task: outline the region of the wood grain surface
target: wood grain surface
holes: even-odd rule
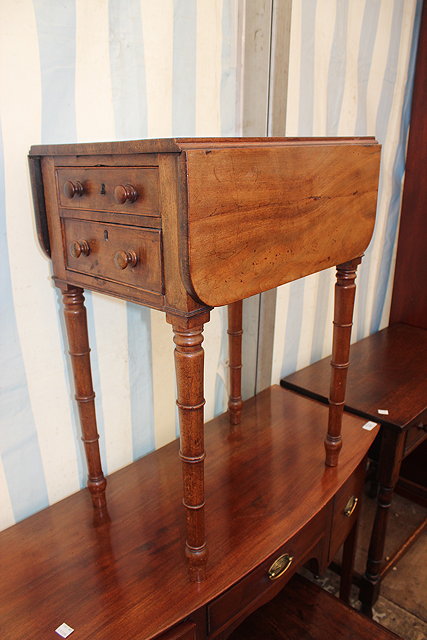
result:
[[[150,638],[176,624],[235,584],[279,549],[324,507],[358,465],[376,434],[362,429],[363,419],[345,414],[343,428],[343,446],[338,467],[325,468],[323,442],[327,419],[327,407],[277,387],[271,387],[243,405],[241,425],[230,430],[228,414],[223,414],[206,425],[206,526],[209,555],[206,581],[199,584],[189,583],[184,553],[185,525],[181,506],[182,484],[176,441],[108,477],[108,518],[97,520],[88,493],[84,490],[0,533],[0,555],[3,561],[0,576],[0,635],[9,640],[22,640],[27,637],[56,638],[54,629],[64,621],[75,629],[75,637],[87,640],[104,640],[108,638]]]
[[[352,345],[350,351],[350,366],[348,372],[347,391],[345,407],[371,420],[375,420],[396,429],[401,429],[406,427],[427,409],[427,331],[422,329],[403,324],[395,324]],[[283,379],[283,386],[308,393],[313,397],[327,402],[330,361],[328,357]],[[388,410],[388,415],[378,413],[378,409]]]
[[[186,149],[203,148],[215,148],[227,146],[238,147],[244,147],[257,145],[261,146],[272,145],[282,145],[284,140],[297,144],[303,145],[312,143],[313,138],[253,137],[243,137],[236,138],[229,137],[225,138],[168,138],[122,141],[85,143],[73,144],[35,145],[30,148],[29,156],[67,156],[76,154],[83,156],[101,154],[124,154],[179,153]],[[370,137],[348,137],[332,138],[315,138],[325,144],[340,144],[348,144],[348,142],[371,143],[374,139]]]
[[[186,151],[187,165],[188,212],[180,211],[183,217],[182,252],[188,255],[187,263],[188,273],[183,273],[184,279],[196,298],[211,306],[224,305],[362,255],[369,243],[374,228],[379,167],[380,147],[373,141],[362,144],[324,144],[315,140],[310,144],[300,145],[284,141],[281,146],[242,148],[198,149]]]

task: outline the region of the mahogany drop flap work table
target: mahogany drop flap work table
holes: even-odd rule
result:
[[[32,147],[29,157],[38,233],[42,248],[52,261],[54,283],[61,289],[93,509],[83,490],[1,533],[0,544],[4,564],[0,580],[3,636],[15,640],[32,635],[49,638],[63,620],[73,626],[76,638],[189,639],[227,638],[249,614],[274,597],[300,566],[307,564],[322,572],[344,542],[344,564],[341,595],[346,600],[350,585],[359,498],[364,477],[366,453],[378,429],[363,430],[364,419],[343,413],[357,266],[371,238],[375,217],[380,149],[374,138],[306,139],[174,139]],[[164,311],[174,333],[180,439],[109,476],[107,493],[99,452],[83,292],[85,288]],[[242,299],[331,266],[337,266],[333,354],[329,408],[274,385],[242,404],[240,389]],[[229,411],[203,425],[203,327],[213,306],[229,305],[230,383]]]

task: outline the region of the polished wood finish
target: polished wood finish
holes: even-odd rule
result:
[[[172,323],[174,335],[177,388],[177,403],[180,421],[180,457],[183,469],[183,503],[186,510],[187,529],[186,554],[189,561],[190,580],[199,582],[205,579],[205,567],[207,560],[207,550],[205,533],[204,496],[204,461],[205,457],[204,442],[204,352],[202,347],[203,337],[203,323],[193,326],[173,318]]]
[[[399,230],[397,254],[390,315],[390,324],[404,322],[427,330],[427,297],[425,293],[425,284],[427,280],[427,258],[426,253],[427,225],[426,207],[427,199],[427,182],[425,178],[425,168],[427,164],[427,119],[425,113],[427,101],[427,5],[425,1],[421,20],[413,91],[409,134],[405,168],[405,174]]]
[[[96,211],[101,221],[105,211],[110,222],[112,213],[131,215],[161,216],[165,243],[166,227],[179,252],[179,269],[168,276],[168,284],[174,288],[184,285],[188,297],[201,308],[231,303],[281,284],[361,255],[368,245],[374,225],[380,148],[373,138],[335,139],[258,139],[236,139],[167,140],[32,147],[31,158],[41,158],[44,187],[47,203],[45,212],[39,211],[38,216],[47,218],[50,238],[53,242],[52,257],[57,278],[83,287],[92,286],[64,269],[57,209]],[[119,290],[103,280],[92,284],[110,294],[166,310],[171,307],[167,300],[159,300],[157,305],[123,288]],[[133,185],[139,195],[136,201],[119,204],[114,200],[114,188],[128,184]],[[84,188],[83,197],[66,199],[61,185],[67,180],[80,181]],[[174,310],[188,313],[188,300]],[[163,182],[166,170],[171,181]]]
[[[127,184],[123,185],[118,185],[114,190],[114,198],[118,204],[123,204],[128,201],[132,203],[136,201],[139,196],[138,192],[133,185]]]
[[[91,222],[64,217],[62,221],[67,253],[65,260],[67,269],[71,271],[98,277],[109,281],[122,282],[134,288],[159,293],[163,293],[162,255],[161,248],[161,231],[157,229],[145,228],[136,228],[124,225],[101,224],[97,222]],[[75,251],[77,245],[81,250]],[[87,250],[83,250],[83,246],[87,246]]]
[[[88,469],[88,487],[91,494],[94,507],[100,510],[105,509],[106,503],[105,495],[106,481],[102,470],[99,446],[99,437],[97,429],[95,409],[95,394],[93,390],[90,362],[90,353],[84,297],[82,289],[70,286],[62,287],[64,310],[64,315],[75,386],[75,397],[77,402]]]
[[[233,425],[239,424],[242,406],[241,374],[242,366],[242,337],[243,333],[242,322],[242,301],[238,301],[228,306],[228,328],[227,332],[229,337],[229,357],[230,389],[228,405],[230,419],[230,423]]]
[[[31,185],[35,222],[39,246],[45,255],[50,258],[51,254],[50,245],[49,232],[47,224],[45,195],[44,195],[43,182],[40,157],[30,155],[28,158],[29,170]]]
[[[159,216],[159,201],[158,172],[157,167],[128,167],[124,168],[108,167],[68,167],[57,169],[59,200],[62,207],[82,209],[90,209],[100,212],[105,210],[136,215]],[[80,188],[73,189],[73,185],[80,185]]]
[[[386,328],[352,345],[350,349],[350,366],[348,372],[348,382],[345,405],[345,409],[386,426],[392,431],[397,432],[414,430],[414,439],[424,439],[425,435],[422,429],[418,427],[427,409],[427,331],[403,324],[397,324]],[[286,377],[283,382],[283,386],[301,392],[305,389],[308,395],[327,403],[330,361],[328,357]],[[378,409],[387,410],[389,414],[378,413]]]
[[[60,157],[63,165],[67,164],[66,157],[76,155],[82,158],[81,162],[85,165],[85,157],[97,154],[111,155],[158,154],[178,153],[201,148],[215,149],[232,147],[237,148],[259,147],[265,147],[267,143],[269,147],[283,146],[284,141],[300,146],[312,146],[314,142],[319,142],[325,145],[340,145],[373,143],[373,137],[359,137],[294,137],[290,138],[276,137],[238,137],[216,138],[168,138],[106,142],[41,145],[32,145],[29,156],[47,156]],[[128,159],[126,163],[131,166]]]
[[[196,629],[196,625],[192,623],[185,623],[167,633],[162,635],[162,640],[197,640]]]
[[[179,487],[175,444],[164,448],[116,475],[121,480],[109,482],[108,514],[94,511],[94,524],[76,530],[60,517],[52,531],[52,547],[65,543],[68,555],[57,553],[55,564],[41,552],[38,568],[30,567],[37,583],[49,567],[44,596],[34,588],[29,601],[11,598],[9,622],[26,606],[19,633],[28,628],[27,609],[38,612],[40,635],[45,635],[53,621],[55,602],[84,638],[131,637],[140,640],[170,633],[172,638],[224,638],[253,610],[274,596],[305,561],[321,572],[356,524],[357,511],[341,524],[343,508],[364,472],[366,453],[375,435],[360,430],[360,419],[342,415],[343,377],[337,373],[332,380],[329,437],[335,459],[343,425],[345,440],[338,467],[325,466],[324,437],[329,409],[278,388],[269,388],[242,407],[240,386],[242,298],[338,263],[339,276],[336,312],[336,370],[345,363],[349,342],[355,266],[370,239],[374,222],[380,148],[373,138],[301,139],[239,139],[164,140],[34,147],[30,154],[36,185],[38,229],[47,229],[55,283],[69,294],[85,287],[163,311],[174,332],[183,491]],[[230,411],[203,428],[203,327],[213,306],[230,304]],[[91,413],[81,412],[91,477],[95,472],[96,426],[92,395],[85,393]],[[87,334],[81,315],[79,325],[81,343],[75,364],[76,384],[89,385]],[[352,581],[352,540],[345,545],[348,560],[343,585]],[[77,589],[64,589],[57,577],[60,570]],[[63,511],[58,505],[47,510],[49,520]],[[183,494],[185,523],[181,521],[178,496]],[[208,455],[205,475],[205,436]]]
[[[355,294],[355,286],[356,270],[361,261],[361,257],[337,266],[337,280],[335,288],[335,300],[332,354],[331,364],[332,372],[330,383],[328,429],[325,442],[326,456],[326,465],[331,466],[336,466],[342,445],[341,430],[341,424],[345,398],[347,374],[349,363],[349,353]]]
[[[277,556],[289,550],[295,555],[292,571],[304,562],[307,556],[317,557],[321,570],[327,565],[334,497],[344,490],[348,479],[357,469],[375,434],[362,429],[363,419],[345,413],[343,422],[344,444],[337,468],[324,466],[323,430],[318,426],[327,423],[327,406],[273,386],[243,404],[241,424],[230,431],[228,412],[205,424],[206,456],[205,462],[206,524],[210,551],[205,582],[190,583],[182,543],[185,538],[185,524],[181,517],[181,489],[178,454],[179,442],[174,441],[108,477],[108,520],[93,520],[92,507],[84,490],[0,533],[0,554],[2,558],[0,577],[0,603],[2,635],[9,640],[21,640],[25,637],[53,637],[53,631],[63,620],[71,625],[82,640],[101,640],[126,637],[148,640],[188,618],[199,626],[219,596],[230,611],[241,595],[241,581],[252,575],[258,590],[246,586],[246,592],[252,592],[254,606],[264,598],[268,599],[287,582],[289,575],[271,583],[267,575],[268,569]],[[239,624],[237,609],[233,624]],[[307,527],[315,514],[313,528]],[[248,612],[252,603],[245,600]]]
[[[299,575],[294,577],[279,596],[247,619],[239,629],[230,636],[230,640],[289,640],[400,640],[398,636],[339,601],[335,597]]]
[[[332,524],[330,551],[328,558],[328,563],[332,562],[335,554],[335,550],[340,548],[349,535],[359,515],[360,505],[360,497],[362,493],[365,476],[366,466],[361,465],[358,469],[347,481],[340,492],[340,496],[336,498],[334,505],[334,510]],[[356,501],[355,507],[350,511],[346,510],[347,505],[351,502],[355,503],[353,499]]]
[[[63,191],[66,198],[71,199],[75,197],[81,197],[84,193],[84,188],[80,181],[72,182],[71,180],[67,180],[63,186]]]
[[[427,330],[403,324],[395,324],[351,346],[347,396],[345,409],[382,425],[378,472],[379,482],[376,514],[372,530],[365,578],[362,582],[361,596],[365,612],[370,613],[379,593],[381,580],[386,571],[392,566],[398,556],[394,555],[384,564],[384,548],[388,516],[394,491],[403,458],[426,440],[427,435],[423,427],[427,422]],[[289,376],[280,383],[284,386],[327,403],[328,391],[328,373],[330,358],[326,358]],[[378,409],[388,411],[387,415],[379,413]]]
[[[375,219],[379,161],[379,146],[372,139],[352,145],[326,145],[313,141],[313,147],[284,142],[282,147],[246,149],[187,150],[186,171],[188,183],[188,211],[181,223],[186,227],[182,250],[187,256],[188,271],[184,275],[188,291],[208,305],[217,306],[239,300],[309,274],[360,256],[369,244]]]

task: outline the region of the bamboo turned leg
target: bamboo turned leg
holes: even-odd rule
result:
[[[205,535],[204,502],[204,396],[204,352],[202,347],[203,337],[203,323],[192,327],[186,326],[184,321],[172,319],[175,346],[175,360],[177,383],[177,405],[179,410],[180,430],[180,457],[182,462],[183,482],[183,501],[186,511],[187,534],[186,543],[186,553],[189,563],[189,576],[191,581],[199,582],[205,579],[205,569],[207,558],[207,549]]]
[[[333,343],[331,365],[332,369],[330,389],[328,430],[325,442],[326,456],[326,465],[332,467],[337,465],[340,450],[342,446],[341,428],[345,397],[347,374],[348,367],[355,292],[355,282],[357,266],[361,263],[361,258],[357,258],[337,266],[335,293]]]
[[[88,470],[88,487],[91,494],[94,507],[103,510],[106,506],[105,494],[106,482],[102,469],[99,448],[94,399],[95,395],[93,390],[90,361],[90,352],[87,327],[86,311],[84,301],[83,289],[71,286],[65,286],[62,290],[63,295],[64,313],[75,386],[75,395],[78,405],[82,435],[82,440],[84,444]]]
[[[228,323],[229,349],[230,390],[228,406],[230,423],[236,425],[240,423],[242,405],[241,386],[242,354],[242,301],[238,301],[228,305]]]

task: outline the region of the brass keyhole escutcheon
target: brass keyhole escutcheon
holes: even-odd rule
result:
[[[345,507],[344,511],[344,515],[347,517],[351,517],[351,516],[356,508],[358,502],[358,498],[354,496],[351,496],[348,501]]]
[[[271,581],[275,580],[279,578],[288,570],[292,563],[294,558],[288,554],[283,554],[276,559],[271,566],[268,571],[268,576]]]

